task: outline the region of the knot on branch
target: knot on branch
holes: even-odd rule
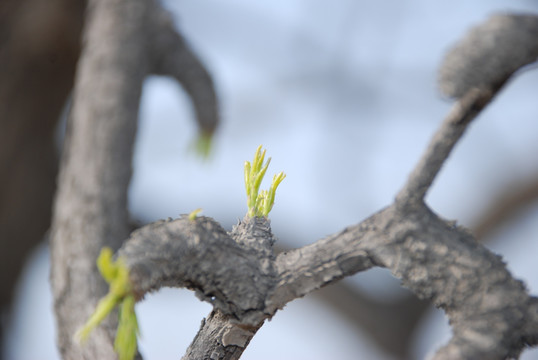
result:
[[[233,227],[230,235],[235,241],[246,249],[254,251],[260,256],[274,260],[274,255],[273,246],[276,240],[272,233],[269,220],[265,217],[253,217],[245,216],[243,220]]]
[[[497,14],[473,29],[447,54],[440,68],[439,81],[441,91],[447,96],[459,98],[472,88],[495,91],[501,87],[513,73],[523,66],[535,62],[538,58],[538,15]]]
[[[209,302],[217,309],[228,315],[232,315],[239,323],[256,325],[270,315],[265,312],[265,300],[275,287],[276,281],[274,266],[274,257],[271,246],[274,242],[268,220],[263,218],[246,218],[236,226],[232,232],[228,233],[216,222],[211,218],[201,217],[191,220],[186,216],[178,219],[160,221],[146,226],[134,232],[120,250],[118,255],[126,260],[134,290],[139,298],[148,292],[156,290],[164,286],[183,287],[193,290],[201,300]]]
[[[379,218],[379,228],[383,234],[377,242],[368,245],[368,250],[377,265],[387,267],[408,288],[420,297],[430,300],[445,311],[450,320],[454,335],[450,342],[438,354],[438,359],[470,358],[482,358],[495,359],[518,354],[524,346],[521,335],[513,330],[524,328],[529,322],[529,304],[534,300],[528,294],[523,283],[511,276],[500,256],[494,254],[478,243],[466,229],[458,226],[453,222],[442,220],[426,206],[410,209],[393,206],[382,212]],[[466,356],[456,356],[454,351],[461,352]]]

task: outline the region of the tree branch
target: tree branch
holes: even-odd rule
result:
[[[262,323],[290,301],[340,279],[375,266],[386,267],[420,298],[427,299],[446,311],[453,328],[453,338],[436,355],[435,359],[501,359],[518,356],[525,345],[535,345],[538,340],[538,299],[529,296],[523,284],[511,276],[501,259],[479,244],[466,230],[438,217],[424,204],[423,199],[439,170],[469,123],[491,99],[507,78],[468,88],[445,121],[394,203],[360,223],[310,245],[275,256],[272,249],[274,239],[266,218],[246,218],[227,234],[214,220],[205,217],[156,222],[134,232],[118,253],[129,267],[132,286],[138,298],[163,286],[174,286],[192,288],[200,298],[213,304],[215,310],[203,324],[185,358],[237,359]],[[106,358],[113,357],[109,332],[101,328],[90,345],[83,350],[71,341],[72,334],[89,314],[91,305],[103,292],[103,284],[96,278],[93,262],[101,245],[117,243],[127,229],[125,203],[130,168],[125,166],[125,159],[131,156],[136,120],[136,111],[146,64],[143,57],[144,29],[149,3],[145,1],[94,0],[87,32],[87,42],[79,72],[67,152],[64,156],[54,223],[52,276],[56,310],[60,329],[60,347],[65,358]],[[164,57],[155,62],[165,68],[182,57],[172,52],[171,58]],[[174,49],[182,49],[176,36]],[[123,26],[115,29],[119,18]],[[186,64],[194,61],[187,56]]]
[[[412,292],[396,298],[386,298],[380,299],[374,298],[365,291],[359,288],[352,283],[340,281],[317,291],[311,294],[331,307],[331,310],[338,312],[340,317],[357,329],[357,334],[363,335],[385,352],[396,359],[413,359],[412,351],[416,329],[426,311],[432,307],[428,301],[420,301]]]
[[[20,275],[32,249],[43,240],[50,225],[58,165],[54,140],[54,130],[73,85],[74,73],[80,49],[80,37],[85,4],[83,0],[61,0],[42,2],[38,0],[3,0],[0,4],[0,82],[0,248],[0,309],[9,318],[12,296]],[[4,344],[2,332],[0,328],[0,347]],[[28,227],[28,219],[32,219],[32,224]],[[43,61],[48,58],[54,61]]]
[[[149,291],[157,290],[163,286],[185,287],[196,291],[197,297],[211,303],[225,314],[233,316],[242,323],[254,326],[266,318],[264,302],[275,283],[275,277],[271,256],[240,245],[239,240],[232,237],[234,232],[227,234],[212,218],[200,217],[190,221],[186,216],[172,221],[162,221],[148,225],[134,232],[118,254],[125,259],[136,294],[140,297]],[[235,233],[242,233],[242,229],[249,229],[248,236],[257,236],[256,231],[261,230],[266,239],[271,234],[262,230],[267,226],[266,219],[251,219],[247,218],[235,228]]]
[[[523,180],[519,179],[510,183],[501,191],[493,196],[491,203],[486,211],[477,222],[473,229],[473,234],[480,240],[482,240],[499,228],[518,216],[515,216],[524,211],[538,200],[538,176],[534,176]]]
[[[494,92],[501,88],[514,73],[526,65],[538,60],[538,16],[525,14],[497,14],[492,16],[483,23],[470,30],[463,39],[451,49],[442,62],[439,73],[439,83],[441,91],[446,95],[451,97],[460,98],[473,88],[485,90],[490,89]]]
[[[183,287],[185,283],[230,318],[227,323],[251,327],[270,317],[287,303],[318,288],[375,265],[387,268],[420,298],[427,299],[445,310],[453,326],[454,338],[437,355],[438,359],[451,358],[474,359],[479,358],[502,359],[508,356],[517,356],[525,344],[536,340],[535,298],[529,297],[522,283],[512,278],[501,259],[476,242],[467,231],[439,218],[424,205],[403,211],[399,206],[393,205],[354,226],[314,244],[279,255],[275,260],[277,276],[266,275],[260,270],[267,266],[267,258],[257,258],[255,253],[235,245],[206,217],[193,222],[184,218],[148,226],[133,235],[119,254],[126,258],[131,270],[133,284],[144,284],[149,290],[165,285]],[[206,333],[210,329],[202,328],[203,334],[197,336],[209,339],[205,346],[218,342],[217,335],[211,336]],[[172,258],[177,259],[173,269],[166,265]],[[207,254],[199,258],[197,254]]]
[[[457,142],[460,139],[468,125],[493,98],[495,93],[488,90],[481,90],[474,88],[466,93],[454,106],[442,124],[440,128],[433,137],[429,145],[421,159],[412,172],[407,182],[404,187],[398,194],[396,198],[396,202],[403,206],[423,201],[427,191],[431,186],[435,178]]]
[[[150,71],[159,75],[169,75],[175,78],[184,88],[192,99],[197,121],[200,129],[204,134],[212,135],[219,121],[218,104],[213,82],[208,72],[202,63],[189,47],[184,38],[176,31],[170,14],[161,8],[152,13],[151,39],[149,52],[151,56]]]
[[[144,0],[94,0],[89,3],[88,14],[84,35],[85,44],[78,68],[72,111],[70,115],[59,179],[59,187],[56,197],[51,242],[51,278],[58,333],[58,346],[64,359],[110,359],[116,356],[113,349],[113,318],[104,328],[99,328],[83,347],[73,340],[74,335],[93,311],[97,302],[106,292],[105,284],[97,272],[95,262],[100,249],[105,245],[117,248],[128,233],[127,191],[131,173],[131,160],[137,121],[138,107],[142,82],[146,69],[144,61],[145,41],[144,24],[151,2]]]
[[[216,359],[223,360],[232,360],[239,359],[252,338],[264,322],[260,322],[257,326],[251,326],[240,324],[233,317],[225,315],[220,310],[214,310],[207,318],[202,321],[202,325],[197,335],[187,350],[185,355],[182,360]]]
[[[186,84],[196,108],[200,125],[205,133],[211,135],[217,123],[216,99],[209,75],[184,44],[182,39],[175,31],[163,9],[153,0],[90,0],[88,6],[84,36],[84,47],[78,67],[72,110],[69,118],[53,219],[51,247],[52,264],[51,277],[58,328],[58,344],[64,359],[91,359],[116,357],[112,346],[114,319],[96,331],[84,347],[73,341],[73,336],[93,311],[96,303],[106,293],[105,285],[97,272],[95,261],[100,250],[105,245],[117,249],[128,234],[127,191],[131,173],[131,163],[142,83],[149,71],[154,70],[164,73],[171,73]],[[203,109],[202,103],[212,105]]]
[[[483,89],[471,88],[459,101],[445,120],[393,205],[375,214],[361,223],[311,245],[280,254],[276,260],[269,249],[273,241],[268,224],[247,218],[227,235],[207,218],[192,221],[185,218],[153,225],[157,231],[147,228],[134,234],[119,254],[127,259],[133,282],[141,295],[148,289],[155,289],[163,285],[191,287],[204,300],[209,301],[228,318],[225,323],[257,328],[288,302],[342,278],[375,266],[386,267],[420,298],[429,300],[446,311],[455,332],[450,342],[437,352],[436,359],[503,359],[510,356],[518,356],[525,345],[535,343],[538,338],[535,310],[537,299],[529,296],[523,284],[512,278],[501,259],[476,242],[467,231],[437,217],[423,202],[423,198],[441,167],[467,126],[493,97],[497,88],[487,87]],[[204,340],[200,348],[211,348],[214,343],[222,344],[216,334],[211,334],[211,326],[203,326],[195,341]],[[166,265],[173,258],[178,260],[173,269]],[[264,226],[267,230],[260,231],[258,226]],[[251,244],[259,244],[258,250]]]

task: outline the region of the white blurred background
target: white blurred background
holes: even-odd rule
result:
[[[437,2],[422,0],[380,1],[346,0],[324,1],[279,0],[267,1],[167,0],[164,5],[176,16],[177,26],[208,67],[216,83],[221,106],[222,122],[216,135],[212,156],[205,162],[188,150],[196,135],[192,106],[179,85],[169,78],[153,77],[146,81],[140,112],[140,123],[130,195],[130,209],[134,218],[147,222],[188,213],[198,207],[229,229],[246,211],[242,169],[244,160],[249,160],[260,143],[272,158],[269,175],[283,170],[287,175],[278,192],[271,218],[273,230],[285,246],[297,248],[358,222],[391,202],[452,103],[440,96],[436,86],[436,70],[445,52],[471,27],[498,11],[538,12],[538,3],[530,0],[495,1],[489,0]],[[484,214],[497,194],[515,181],[538,175],[538,100],[538,71],[530,70],[514,78],[491,105],[477,119],[453,153],[427,198],[434,212],[470,227]],[[347,322],[340,314],[310,295],[290,304],[260,329],[242,359],[393,359]],[[48,274],[48,249],[43,245],[31,258],[18,290],[14,320],[10,329],[5,358],[14,360],[57,359]],[[142,335],[140,349],[146,359],[180,359],[211,307],[186,290],[165,289],[137,305]],[[538,210],[538,204],[491,236],[486,245],[504,256],[511,271],[537,294]],[[440,311],[432,310],[423,320],[414,336],[414,358],[424,358],[451,336],[446,319]],[[346,280],[376,298],[383,300],[399,297],[403,292],[387,271],[373,270]],[[538,359],[538,351],[526,351],[522,359]]]

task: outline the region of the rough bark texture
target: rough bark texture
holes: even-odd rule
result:
[[[459,98],[472,88],[488,89],[501,87],[504,83],[515,71],[528,64],[534,62],[538,59],[538,15],[497,14],[473,29],[447,55],[442,64],[439,76],[441,91],[447,96]]]
[[[90,1],[88,11],[88,23],[84,35],[84,47],[77,74],[73,105],[69,120],[54,213],[51,247],[52,265],[51,276],[58,330],[58,343],[63,359],[109,359],[115,356],[109,331],[100,328],[83,348],[73,341],[73,335],[93,311],[96,303],[106,292],[105,284],[95,269],[95,260],[101,248],[106,245],[117,249],[128,232],[127,191],[131,173],[131,159],[137,121],[137,113],[145,65],[143,60],[144,34],[140,25],[145,23],[145,14],[148,10],[148,2],[142,0],[127,2],[114,0]]]
[[[186,217],[150,225],[134,233],[118,254],[126,259],[136,291],[141,294],[162,286],[186,286],[195,290],[200,298],[213,304],[216,310],[226,315],[225,326],[256,327],[264,320],[271,317],[288,302],[342,278],[376,266],[386,267],[420,298],[429,300],[445,311],[453,328],[453,339],[436,354],[435,359],[500,359],[517,356],[527,344],[535,344],[538,338],[537,325],[536,298],[529,296],[523,284],[511,276],[500,257],[492,253],[476,241],[467,230],[438,217],[422,202],[427,190],[458,139],[472,119],[493,97],[493,92],[472,89],[456,104],[436,135],[394,203],[360,223],[310,245],[274,256],[269,249],[274,240],[264,219],[244,219],[228,236],[209,217],[190,220]],[[226,348],[221,335],[211,326],[204,324],[185,358],[194,359],[203,353],[206,358],[226,359]],[[221,354],[215,358],[206,354]]]
[[[93,311],[97,302],[106,292],[105,283],[97,272],[95,261],[100,250],[105,245],[117,249],[128,234],[127,190],[131,174],[131,163],[142,84],[145,76],[157,70],[162,74],[171,74],[182,81],[186,88],[196,88],[190,93],[208,100],[206,112],[198,112],[198,124],[205,133],[212,133],[217,123],[216,99],[212,83],[203,67],[178,35],[173,36],[171,22],[157,2],[150,0],[91,0],[87,10],[82,57],[78,65],[72,111],[69,118],[55,205],[51,242],[52,269],[51,278],[58,331],[58,343],[63,359],[110,359],[116,356],[112,348],[115,319],[111,318],[105,325],[96,331],[84,346],[75,342],[73,336]],[[185,57],[191,65],[188,69],[183,69],[184,63],[174,66],[166,52]],[[154,46],[161,41],[160,34],[177,41],[168,41],[166,46]]]
[[[218,283],[223,289],[236,289],[223,295],[204,283],[195,285],[197,292],[204,293],[210,287],[212,293],[201,297],[229,316],[226,326],[254,327],[253,314],[257,312],[262,319],[270,317],[288,302],[343,277],[374,266],[386,267],[419,297],[429,300],[446,311],[454,330],[454,338],[437,354],[436,359],[503,359],[509,356],[517,356],[526,343],[536,343],[536,299],[529,296],[522,283],[512,278],[501,259],[483,247],[464,229],[457,227],[453,222],[442,220],[423,204],[404,208],[394,205],[372,216],[359,224],[309,246],[279,255],[276,259],[278,272],[264,304],[256,309],[250,307],[241,312],[230,307],[228,303],[247,305],[241,300],[260,290],[246,286],[262,276],[255,265],[246,275],[249,279],[239,286],[235,282],[244,278],[231,272],[226,283],[220,278]],[[199,277],[198,273],[221,273],[223,262],[233,253],[234,268],[243,269],[253,263],[246,253],[245,258],[237,257],[237,250],[217,251],[223,260],[190,263],[191,252],[184,250],[193,246],[192,240],[185,239],[183,233],[196,240],[197,252],[203,253],[213,246],[213,235],[205,231],[191,233],[196,224],[211,221],[204,217],[193,222],[183,218],[162,224],[158,232],[136,232],[119,254],[127,259],[132,269],[134,284],[146,283],[153,273],[145,260],[131,254],[134,246],[141,253],[145,252],[159,270],[181,273],[181,283]],[[212,327],[204,326],[195,341],[198,346],[192,353],[197,354],[213,349],[212,353],[226,354],[226,346]],[[166,246],[161,255],[157,254],[171,238],[178,239],[173,248]],[[168,232],[168,238],[164,243],[159,233]],[[155,278],[156,284],[172,284]],[[145,271],[141,272],[139,262],[143,262]],[[183,272],[187,270],[193,274],[185,276]],[[174,268],[170,269],[167,263],[174,263]],[[212,269],[208,269],[209,264],[216,264]],[[170,253],[176,254],[172,262]]]
[[[203,320],[200,330],[187,350],[183,360],[192,359],[211,359],[230,360],[239,359],[252,338],[263,323],[260,323],[256,326],[250,326],[238,323],[234,318],[228,315],[224,315],[220,310],[214,310],[207,318]]]
[[[162,286],[179,286],[193,289],[201,300],[207,300],[227,314],[231,314],[254,326],[265,318],[265,314],[259,314],[260,309],[264,310],[264,302],[273,286],[275,277],[273,265],[269,258],[260,256],[260,252],[247,248],[246,251],[212,219],[201,217],[193,221],[184,217],[174,221],[163,221],[148,225],[133,233],[130,240],[121,250],[120,255],[126,259],[135,285],[135,293],[142,294]],[[251,219],[246,225],[258,220]]]
[[[428,208],[423,199],[442,165],[470,122],[487,104],[506,80],[485,77],[478,88],[473,86],[464,91],[393,203],[365,220],[307,246],[275,255],[272,247],[274,240],[267,218],[246,218],[228,233],[211,218],[201,217],[192,220],[187,217],[154,223],[135,231],[117,252],[129,266],[132,285],[138,298],[163,286],[186,287],[195,291],[198,297],[213,304],[214,310],[204,323],[183,359],[237,359],[261,325],[291,301],[343,278],[375,266],[386,267],[420,298],[430,301],[445,311],[453,328],[453,339],[436,353],[435,359],[501,359],[518,356],[524,347],[538,343],[538,300],[528,294],[523,284],[510,275],[500,257],[490,252],[473,238],[467,230],[441,218]],[[144,57],[144,48],[149,42],[142,29],[153,24],[155,4],[149,1],[93,0],[86,34],[86,42],[79,70],[66,150],[64,155],[55,211],[52,250],[53,261],[52,278],[59,333],[59,344],[63,357],[69,359],[114,358],[110,331],[113,320],[95,333],[86,348],[72,342],[72,335],[90,313],[104,291],[102,282],[96,274],[94,262],[102,245],[118,247],[127,229],[126,196],[141,83],[145,72],[156,63]]]

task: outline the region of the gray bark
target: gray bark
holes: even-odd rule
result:
[[[528,294],[523,284],[511,276],[501,258],[478,243],[467,230],[434,214],[422,200],[451,150],[470,122],[493,97],[493,92],[472,89],[454,106],[394,203],[360,223],[310,245],[274,256],[269,250],[273,240],[267,220],[246,218],[227,235],[213,220],[203,217],[191,221],[187,217],[153,224],[134,232],[118,254],[126,260],[131,272],[131,279],[139,296],[163,286],[180,286],[193,288],[201,299],[212,303],[215,309],[229,317],[219,321],[222,327],[250,329],[243,335],[248,341],[263,320],[270,318],[288,302],[348,276],[375,266],[386,267],[420,298],[429,300],[446,312],[453,329],[453,339],[436,354],[435,359],[502,359],[519,355],[524,346],[536,343],[538,326],[537,299]],[[223,334],[204,324],[184,359],[214,358],[219,359],[228,358]]]
[[[144,69],[143,54],[144,34],[138,24],[144,24],[148,1],[136,0],[129,5],[122,1],[90,1],[84,38],[84,47],[78,67],[72,111],[69,120],[54,213],[51,246],[52,265],[51,278],[58,332],[58,345],[64,359],[110,359],[115,357],[112,342],[114,321],[110,321],[107,327],[98,329],[83,348],[73,340],[73,335],[93,311],[98,301],[107,291],[105,284],[96,271],[95,261],[101,248],[106,245],[118,248],[128,233],[127,190],[131,174],[131,158],[137,122],[137,114]],[[130,25],[118,26],[118,21]]]
[[[187,350],[183,360],[192,359],[215,359],[228,360],[239,359],[242,354],[257,331],[263,324],[263,321],[256,326],[252,326],[239,323],[231,315],[225,315],[219,310],[213,310],[207,318],[203,320],[200,330]]]
[[[474,28],[447,54],[441,66],[439,76],[441,91],[447,96],[459,98],[472,88],[500,88],[511,75],[523,66],[535,62],[538,58],[538,16],[524,14],[496,14],[483,23]]]
[[[172,76],[182,85],[192,100],[199,128],[206,134],[211,134],[215,131],[218,121],[218,103],[212,80],[208,72],[197,57],[188,47],[186,41],[175,29],[170,14],[161,9],[157,8],[153,16],[153,22],[159,24],[159,26],[150,27],[152,39],[148,51],[152,54],[150,71],[155,74]]]
[[[112,316],[104,326],[96,330],[84,346],[74,341],[74,335],[94,310],[98,300],[108,291],[96,268],[95,261],[101,248],[105,245],[117,249],[128,235],[127,189],[131,175],[131,164],[143,78],[154,70],[154,63],[167,56],[159,51],[181,52],[194,63],[188,71],[198,74],[207,74],[185,44],[177,42],[166,48],[153,46],[156,34],[165,33],[170,37],[171,25],[156,2],[149,0],[92,0],[88,5],[82,53],[77,72],[72,111],[69,118],[55,202],[51,241],[51,279],[58,334],[58,345],[63,359],[111,359],[116,357],[113,347],[115,320]],[[213,84],[207,76],[183,76],[182,81],[189,87],[191,82],[197,82],[197,96],[214,97]],[[214,101],[204,119],[199,121],[202,130],[213,131],[217,122],[216,101]],[[182,73],[171,65],[165,70],[178,76]]]
[[[127,263],[137,299],[164,286],[185,287],[194,290],[199,298],[214,305],[214,310],[202,325],[184,359],[237,359],[261,325],[291,301],[343,278],[375,266],[386,267],[419,297],[430,301],[445,311],[453,328],[453,338],[436,353],[435,359],[501,359],[518,356],[524,347],[538,342],[538,300],[528,294],[523,284],[511,276],[501,258],[477,243],[467,230],[437,216],[424,202],[424,198],[445,160],[470,123],[500,89],[498,78],[485,81],[464,91],[393,203],[360,223],[310,245],[276,255],[273,251],[274,240],[268,219],[247,217],[228,233],[211,218],[201,217],[191,220],[186,217],[154,223],[135,231],[117,252]],[[97,330],[85,348],[73,342],[72,336],[92,311],[105,290],[93,264],[100,249],[104,244],[118,248],[127,231],[126,194],[141,84],[146,72],[160,64],[172,64],[163,56],[144,57],[155,32],[142,30],[155,24],[155,4],[149,1],[95,0],[90,3],[90,15],[85,32],[86,41],[79,69],[66,149],[63,159],[55,210],[52,244],[52,279],[61,353],[65,359],[114,359],[111,331],[115,319]],[[211,129],[212,121],[198,120],[202,125]],[[207,77],[201,75],[201,81],[207,85]]]

